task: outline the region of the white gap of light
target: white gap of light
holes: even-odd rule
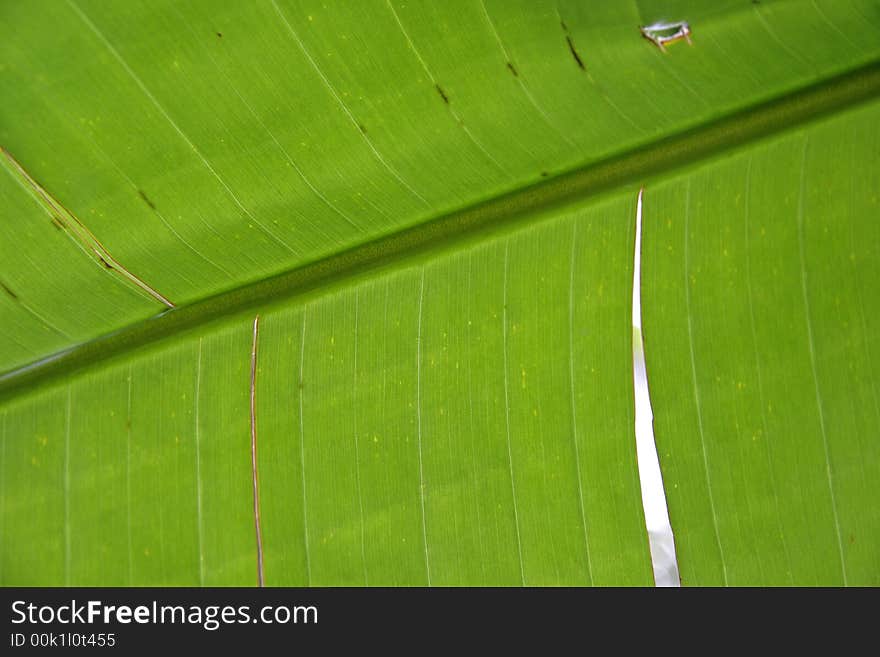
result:
[[[671,525],[669,519],[665,495],[653,431],[653,416],[648,386],[642,334],[640,272],[643,189],[640,189],[637,202],[632,309],[633,327],[633,374],[635,405],[635,428],[638,466],[643,506],[655,581],[657,587],[668,587],[681,586]]]

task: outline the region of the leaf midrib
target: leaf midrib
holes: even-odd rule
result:
[[[657,176],[796,127],[880,95],[880,61],[875,61],[852,72],[830,78],[749,109],[732,114],[628,152],[571,171],[466,208],[456,210],[420,224],[330,256],[163,313],[153,317],[0,374],[0,400],[26,392],[34,386],[215,321],[332,286],[364,274],[452,248],[528,221],[537,213],[561,208],[630,184],[644,184]]]

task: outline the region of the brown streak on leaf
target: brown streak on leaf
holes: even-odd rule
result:
[[[19,298],[17,294],[11,290],[11,288],[6,285],[3,281],[0,281],[0,288],[2,288],[4,292],[14,300],[19,302]]]
[[[69,210],[49,193],[37,180],[33,178],[5,147],[0,146],[0,151],[22,185],[36,195],[52,218],[56,227],[63,228],[84,252],[95,258],[97,262],[107,269],[115,272],[169,308],[174,308],[175,304],[134,274],[120,264],[82,222]],[[142,196],[149,202],[141,191]]]
[[[141,198],[152,210],[156,210],[156,206],[146,194],[143,190],[138,189],[138,194]]]
[[[574,59],[581,70],[586,70],[585,66],[580,56],[575,47],[571,37],[567,35],[566,40],[570,51]]]
[[[250,417],[253,495],[253,506],[256,540],[257,573],[258,587],[264,587],[263,547],[260,517],[257,454],[257,442],[256,409],[255,399],[256,395],[257,355],[259,320],[259,315],[256,315],[253,324],[253,337],[251,355],[250,382]]]

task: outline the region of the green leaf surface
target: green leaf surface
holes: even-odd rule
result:
[[[645,193],[644,207],[646,355],[653,395],[656,434],[684,584],[880,585],[880,513],[871,501],[880,497],[880,413],[876,379],[880,309],[874,292],[880,280],[880,213],[877,124],[880,106],[875,102],[659,184]]]
[[[634,198],[628,193],[593,208],[576,209],[517,233],[321,295],[305,303],[285,303],[260,314],[255,392],[266,582],[273,584],[570,584],[651,582],[634,456],[628,298]],[[5,543],[3,576],[6,581],[187,584],[252,584],[256,579],[249,402],[252,320],[236,318],[87,373],[7,405],[4,415],[4,489],[3,520],[21,529],[14,542]]]
[[[633,430],[631,295],[636,193],[645,184],[645,345],[662,461],[684,583],[876,583],[880,522],[869,499],[876,498],[877,409],[870,355],[875,353],[877,172],[876,103],[847,110],[880,90],[880,9],[876,2],[451,2],[66,2],[3,3],[0,38],[0,284],[0,582],[7,584],[449,585],[650,584],[651,565],[640,499]],[[665,19],[689,21],[693,42],[660,49],[641,36],[638,26]]]

